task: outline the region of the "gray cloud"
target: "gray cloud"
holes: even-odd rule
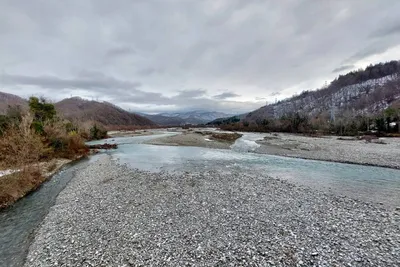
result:
[[[335,73],[342,72],[342,71],[354,69],[356,67],[353,65],[345,65],[338,67],[333,70],[332,72]]]
[[[124,56],[132,54],[135,54],[136,52],[132,47],[128,46],[124,45],[126,46],[120,46],[108,49],[106,53],[106,56],[109,57],[114,58],[112,57]]]
[[[144,68],[137,71],[138,74],[142,76],[147,76],[157,73],[162,73],[162,70],[160,69],[155,68],[151,67],[147,67],[149,68]]]
[[[220,100],[225,99],[237,97],[240,97],[240,95],[232,92],[225,92],[218,95],[215,95],[213,98]]]
[[[272,96],[277,96],[281,94],[280,92],[273,92],[268,95]]]
[[[181,98],[197,98],[205,95],[206,94],[206,90],[202,89],[194,89],[190,90],[185,90],[179,91],[178,97]]]
[[[112,77],[109,77],[102,74],[94,75],[92,74],[79,77],[66,79],[48,75],[38,76],[13,75],[7,74],[2,74],[3,84],[14,85],[31,85],[43,88],[54,89],[86,89],[90,90],[97,89],[102,91],[105,89],[111,90],[113,89],[132,89],[134,90],[141,85],[139,82],[134,82],[118,80]]]
[[[375,61],[397,59],[383,57],[384,53],[400,44],[399,25],[400,0],[387,0],[384,5],[378,1],[320,1],[300,0],[296,1],[220,0],[189,1],[185,0],[167,1],[142,1],[120,0],[112,3],[107,0],[94,0],[44,1],[39,5],[31,0],[0,1],[0,71],[4,69],[3,90],[11,93],[38,94],[48,94],[57,99],[71,95],[94,95],[123,107],[147,110],[206,108],[232,112],[236,107],[242,111],[253,109],[264,104],[266,100],[270,101],[303,91],[320,87],[323,81],[329,81],[338,74],[332,70],[352,65],[358,67]],[[400,57],[400,53],[392,53],[391,57]],[[221,88],[226,89],[226,93],[221,93]],[[227,101],[233,96],[236,101]]]
[[[372,33],[371,34],[370,36],[374,38],[379,38],[384,37],[395,34],[399,34],[400,32],[400,20],[397,21],[396,21],[391,25],[385,25],[385,27],[380,28]]]

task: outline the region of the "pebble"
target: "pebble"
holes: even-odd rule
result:
[[[370,204],[339,197],[265,176],[233,170],[229,173],[206,169],[198,169],[189,175],[165,172],[157,173],[143,172],[120,165],[105,155],[78,173],[59,195],[56,203],[50,210],[37,232],[27,256],[26,267],[67,266],[267,266],[398,266],[400,250],[395,248],[400,242],[399,222],[378,204]]]

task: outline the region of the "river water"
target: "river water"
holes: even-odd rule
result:
[[[189,172],[195,170],[201,171],[211,169],[218,169],[224,171],[241,171],[288,180],[291,182],[319,189],[328,192],[355,198],[369,202],[381,203],[392,208],[400,206],[400,170],[387,168],[302,159],[252,153],[259,145],[254,142],[260,138],[260,134],[245,134],[243,138],[237,140],[230,150],[212,149],[197,147],[167,146],[159,146],[140,144],[140,142],[152,137],[117,138],[112,142],[120,144],[118,150],[110,153],[115,159],[132,167],[152,171],[174,171]]]
[[[161,135],[114,138],[106,142],[119,144],[119,149],[106,152],[116,160],[133,168],[150,171],[170,171],[179,172],[200,171],[215,169],[227,172],[240,171],[257,175],[265,175],[288,180],[292,182],[320,189],[335,194],[347,196],[371,202],[379,202],[391,208],[400,206],[400,170],[376,167],[299,159],[251,153],[258,146],[254,141],[261,137],[256,134],[245,134],[243,138],[237,140],[230,150],[211,149],[194,147],[161,146],[147,145],[141,143]],[[25,257],[36,228],[41,222],[54,202],[58,194],[74,176],[76,172],[88,165],[95,157],[85,160],[67,168],[57,174],[37,191],[24,198],[11,207],[0,212],[0,266],[22,266]],[[177,133],[162,133],[161,136],[166,136]]]

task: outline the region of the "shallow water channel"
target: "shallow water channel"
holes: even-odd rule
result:
[[[258,175],[265,175],[285,179],[292,182],[324,190],[332,193],[361,199],[365,201],[382,203],[390,208],[400,206],[400,170],[377,167],[298,159],[250,153],[257,145],[253,142],[258,137],[254,134],[246,135],[234,144],[231,150],[223,150],[194,147],[160,146],[141,144],[145,141],[157,137],[170,135],[175,133],[163,133],[159,135],[115,138],[106,141],[119,144],[119,149],[106,152],[119,162],[138,169],[152,171],[171,171],[176,172],[203,171],[211,169],[216,169],[232,173],[241,171]],[[64,169],[43,185],[40,189],[21,200],[11,207],[0,212],[0,266],[22,266],[36,227],[40,224],[50,208],[54,203],[57,196],[78,171],[88,165],[95,157],[89,160],[85,160]]]

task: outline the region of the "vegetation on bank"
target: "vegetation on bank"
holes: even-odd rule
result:
[[[50,170],[43,170],[41,163],[63,158],[73,160],[88,154],[89,149],[85,144],[86,140],[106,138],[107,133],[103,128],[95,124],[86,128],[59,117],[53,104],[47,102],[46,100],[35,97],[29,98],[29,111],[25,112],[17,106],[13,107],[9,107],[6,115],[0,115],[0,169],[7,169],[18,170],[14,173],[0,177],[0,207],[4,207],[22,197],[29,192],[35,189],[46,179],[45,174]]]
[[[233,142],[237,140],[238,139],[244,135],[237,133],[212,133],[211,132],[210,139],[220,141]]]
[[[378,115],[358,115],[354,116],[351,112],[345,112],[333,119],[328,112],[319,115],[311,118],[298,112],[286,114],[278,119],[268,118],[260,119],[255,121],[239,120],[232,118],[226,121],[221,122],[217,126],[224,130],[263,132],[284,132],[291,133],[314,134],[324,135],[329,134],[355,136],[360,134],[371,133],[383,136],[400,136],[400,103],[390,106]]]

